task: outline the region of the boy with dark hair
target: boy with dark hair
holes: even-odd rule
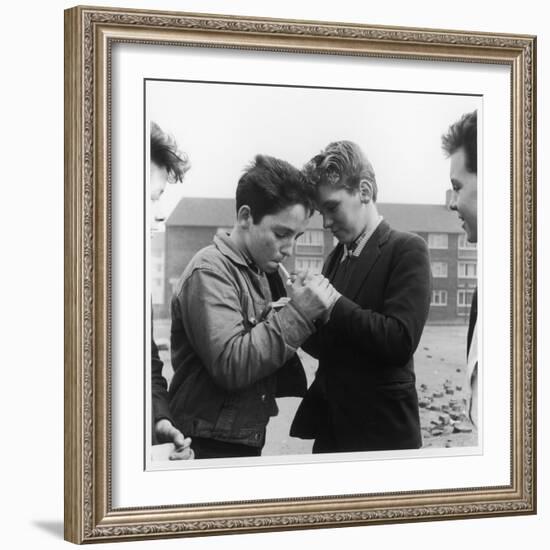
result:
[[[291,299],[279,310],[273,304],[286,293],[278,271],[280,263],[292,253],[294,240],[302,234],[313,212],[312,189],[300,172],[285,161],[259,154],[238,182],[236,222],[230,234],[217,233],[212,244],[198,252],[185,269],[177,285],[172,301],[171,351],[174,374],[170,388],[170,408],[175,425],[185,434],[192,437],[196,458],[259,456],[265,441],[266,424],[278,412],[275,397],[281,393],[303,395],[306,389],[305,375],[295,351],[314,330],[314,321],[325,317],[339,295],[325,278],[300,276],[287,287]]]
[[[447,133],[442,138],[442,146],[445,152],[450,159],[450,177],[452,188],[452,195],[449,208],[457,212],[470,243],[478,243],[477,228],[477,110],[462,116],[460,120],[451,125]],[[478,397],[477,315],[477,286],[472,298],[467,339],[467,381],[470,392],[468,408],[469,417],[473,424],[477,427]]]

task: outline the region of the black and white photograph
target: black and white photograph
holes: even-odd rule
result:
[[[478,152],[481,178],[483,151],[476,138],[483,121],[483,102],[480,94],[423,92],[413,89],[373,89],[209,81],[169,80],[158,78],[144,81],[143,142],[147,156],[143,176],[146,278],[143,300],[146,313],[145,396],[146,468],[160,469],[261,464],[279,457],[279,463],[458,456],[481,453],[483,436],[481,391],[484,365],[478,359],[477,294],[483,290],[478,245]]]

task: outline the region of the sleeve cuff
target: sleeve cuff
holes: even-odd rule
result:
[[[312,321],[307,318],[292,301],[291,301],[276,314],[280,322],[283,336],[286,344],[295,350],[300,347],[303,342],[315,331],[315,326]]]

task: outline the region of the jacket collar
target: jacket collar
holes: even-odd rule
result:
[[[385,220],[382,220],[377,227],[371,236],[357,259],[353,274],[349,281],[346,294],[353,300],[356,296],[378,259],[381,253],[381,249],[387,241],[390,235],[391,228]],[[332,280],[344,250],[344,245],[339,244],[334,250],[326,265],[325,276]]]
[[[247,259],[243,253],[230,237],[230,235],[220,230],[214,237],[213,241],[214,245],[218,248],[221,253],[234,263],[240,266],[249,268],[253,265],[251,261]]]
[[[355,240],[351,245],[344,245],[344,249],[341,260],[342,262],[345,256],[353,256],[358,257],[372,236],[383,219],[384,218],[380,214],[371,228],[365,227],[361,234]]]
[[[278,271],[269,274],[261,272],[258,269],[253,263],[234,242],[226,232],[220,231],[214,237],[213,242],[220,252],[233,263],[248,270],[252,284],[257,286],[258,291],[263,294],[265,290],[262,286],[261,281],[263,276],[265,275],[271,296],[274,300],[287,295],[284,284]]]

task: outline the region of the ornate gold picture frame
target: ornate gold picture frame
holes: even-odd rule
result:
[[[308,21],[273,20],[240,17],[103,8],[77,7],[65,11],[65,522],[65,539],[77,543],[252,532],[536,513],[535,353],[536,345],[536,172],[535,100],[536,96],[536,38],[532,36],[370,26]],[[343,59],[414,60],[421,63],[464,64],[485,67],[497,65],[509,69],[510,155],[510,181],[498,183],[510,190],[510,289],[510,347],[509,408],[501,413],[509,417],[509,482],[475,487],[453,486],[367,493],[322,494],[235,500],[219,498],[208,502],[184,501],[178,504],[151,499],[151,505],[117,506],[113,504],[114,473],[112,412],[117,400],[113,387],[111,273],[113,262],[111,227],[118,213],[113,209],[112,92],[118,81],[113,77],[113,49],[119,44],[134,44],[154,48],[165,47],[264,52],[282,56],[305,55]]]

